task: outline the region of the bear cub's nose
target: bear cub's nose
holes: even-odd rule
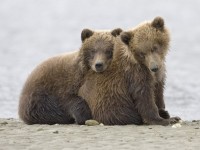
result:
[[[102,70],[103,68],[103,63],[97,63],[96,62],[95,67],[97,70]]]
[[[156,68],[152,68],[151,71],[156,72],[158,71],[158,67],[154,67]]]

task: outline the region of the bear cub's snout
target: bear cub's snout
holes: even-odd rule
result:
[[[102,62],[98,62],[95,64],[95,68],[97,72],[99,72],[103,71],[104,65]]]
[[[151,69],[152,72],[157,72],[159,70],[158,65],[154,64],[152,64],[150,69]]]

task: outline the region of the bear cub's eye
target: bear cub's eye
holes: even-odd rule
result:
[[[91,53],[95,53],[95,50],[93,49],[90,50]]]
[[[94,55],[96,51],[95,49],[90,49],[90,55],[93,56],[94,56]]]
[[[145,53],[141,52],[140,54],[139,52],[139,57],[143,59],[145,58]]]
[[[158,50],[158,46],[153,46],[152,50],[150,51],[154,52],[157,52]]]
[[[108,58],[111,58],[113,54],[114,53],[110,50],[108,51],[106,51],[106,56],[107,54]]]

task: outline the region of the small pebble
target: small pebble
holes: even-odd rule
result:
[[[195,127],[194,129],[199,129],[199,127]]]
[[[93,126],[100,125],[98,124],[100,123],[95,120],[87,120],[86,122],[85,120],[85,125],[89,126]]]
[[[172,125],[172,128],[180,128],[181,126],[181,124],[179,123],[175,123],[177,124]]]
[[[104,126],[104,124],[102,123],[98,124],[101,126]]]
[[[0,123],[2,125],[7,125],[9,123],[5,121]]]
[[[38,128],[37,131],[43,131],[45,129],[41,128]]]
[[[88,131],[88,129],[84,129],[83,131]]]
[[[58,134],[60,132],[56,130],[57,131],[53,131],[54,134]]]
[[[192,122],[197,122],[197,120],[192,120]]]

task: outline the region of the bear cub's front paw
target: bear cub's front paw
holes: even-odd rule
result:
[[[162,117],[164,119],[169,119],[170,117],[169,113],[167,113],[169,112],[163,109],[159,109],[159,113],[160,117]]]

